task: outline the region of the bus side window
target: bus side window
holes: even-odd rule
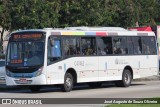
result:
[[[76,55],[81,55],[80,46],[80,38],[76,38]]]
[[[127,37],[127,40],[128,52],[131,56],[132,55],[134,54],[134,43],[133,39],[135,38],[131,37]]]
[[[114,54],[128,54],[128,49],[126,43],[126,37],[113,37],[113,50]]]
[[[141,37],[134,37],[133,41],[134,45],[134,54],[142,54],[142,44]]]
[[[80,48],[79,39],[78,38],[70,37],[64,37],[63,41],[63,45],[64,55],[68,57],[69,56],[80,55]]]
[[[156,42],[155,37],[150,37],[149,41],[150,39],[149,46],[151,54],[150,52],[150,54],[156,55],[155,54],[157,53],[156,46]]]
[[[141,37],[127,37],[127,43],[128,49],[128,53],[132,55],[135,54],[135,55],[142,54],[142,46]]]
[[[96,55],[97,54],[96,49],[96,41],[95,37],[83,37],[81,40],[82,54],[83,55]]]
[[[103,55],[112,54],[113,53],[112,48],[112,38],[110,37],[100,37],[102,38],[98,38],[97,41],[98,51],[98,55]]]
[[[144,37],[142,38],[143,42],[143,54],[149,54],[147,55],[152,54],[156,54],[156,47],[155,49],[156,45],[155,38],[153,37]]]

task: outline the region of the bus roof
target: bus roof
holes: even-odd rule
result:
[[[49,33],[49,35],[55,35],[59,36],[57,35],[68,36],[66,35],[71,36],[155,36],[154,32],[148,31],[132,31],[119,27],[87,27],[84,26],[80,27],[74,27],[58,28],[51,28],[37,29],[21,30],[14,32],[12,33],[24,32],[28,32],[28,31],[32,32],[36,31],[34,32],[40,32],[40,31]]]

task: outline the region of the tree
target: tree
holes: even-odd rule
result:
[[[152,25],[156,25],[155,20],[158,16],[159,12],[158,11],[158,0],[132,0],[136,2],[135,3],[134,5],[137,18],[137,21],[139,21],[139,23],[141,26]]]
[[[58,13],[60,8],[59,3],[58,1],[46,0],[14,0],[13,4],[11,8],[12,8],[11,17],[12,20],[11,25],[12,30],[19,29],[31,29],[38,28],[53,27],[57,27],[58,25],[58,21],[59,15]]]
[[[101,0],[97,1],[93,0],[42,0],[1,0],[0,3],[0,26],[6,30],[29,29],[40,28],[51,27],[55,27],[78,26],[119,26],[123,27],[134,26],[136,22],[140,22],[138,23],[143,26],[146,25],[155,25],[156,23],[159,19],[159,15],[158,13],[160,9],[160,0]]]
[[[103,18],[101,14],[103,11],[101,7],[102,6],[102,2],[103,0],[102,1],[88,0],[61,0],[61,7],[60,14],[61,16],[59,20],[60,20],[59,23],[60,21],[60,26],[64,27],[67,26],[96,26],[100,25],[101,22],[102,24]]]
[[[1,0],[0,3],[0,26],[2,27],[2,31],[0,32],[1,34],[1,43],[3,40],[3,35],[5,30],[9,30],[11,25],[10,8],[9,10],[9,8],[11,4],[10,0]]]

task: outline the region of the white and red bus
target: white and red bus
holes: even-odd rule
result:
[[[117,27],[69,27],[61,29],[51,29],[23,30],[14,32],[10,35],[9,42],[7,50],[6,59],[6,84],[12,86],[14,85],[29,86],[31,91],[39,91],[42,85],[60,85],[65,92],[71,91],[75,83],[87,83],[93,87],[97,86],[101,86],[102,82],[109,81],[114,81],[117,86],[121,86],[126,87],[130,86],[133,79],[156,75],[158,74],[158,58],[157,45],[155,36],[154,32],[129,31],[125,29]]]

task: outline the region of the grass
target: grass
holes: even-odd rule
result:
[[[112,104],[114,105],[109,105],[105,107],[160,107],[160,104]]]

